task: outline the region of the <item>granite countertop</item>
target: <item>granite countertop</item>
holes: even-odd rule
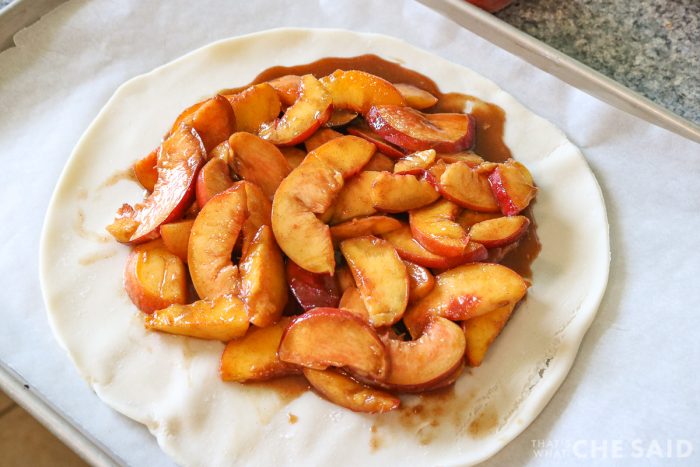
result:
[[[566,0],[516,0],[507,8],[496,14],[499,18],[639,93],[666,108],[700,125],[700,0]],[[0,0],[0,10],[12,1]]]

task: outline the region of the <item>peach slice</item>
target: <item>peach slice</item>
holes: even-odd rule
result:
[[[426,249],[413,237],[409,225],[402,228],[383,234],[383,238],[390,242],[402,258],[428,268],[441,268],[439,269],[451,268],[468,262],[481,261],[485,260],[488,255],[486,248],[479,244],[474,242],[469,243],[463,255],[452,257],[447,257],[435,254]]]
[[[226,139],[211,150],[208,155],[208,159],[219,159],[223,160],[226,164],[230,164],[233,156],[228,140]]]
[[[472,226],[480,222],[493,219],[497,219],[503,215],[499,212],[493,213],[489,213],[474,211],[468,209],[464,209],[457,218],[457,221],[465,230],[469,230]]]
[[[233,170],[240,178],[254,183],[260,187],[268,198],[272,198],[282,180],[291,172],[291,168],[287,160],[278,148],[273,144],[253,134],[242,132],[236,132],[228,140],[233,154],[231,165]]]
[[[488,248],[501,247],[517,241],[520,237],[526,233],[530,222],[528,218],[523,216],[515,216],[511,217],[502,217],[483,221],[473,225],[470,230],[469,234],[472,240],[482,244]]]
[[[389,393],[362,384],[336,370],[330,369],[318,370],[303,368],[304,375],[314,389],[325,398],[335,404],[353,411],[363,413],[384,413],[398,408],[401,402],[399,398]]]
[[[239,272],[237,266],[232,263],[232,252],[247,214],[246,192],[244,186],[240,182],[229,189],[213,197],[202,209],[193,224],[188,245],[188,261],[191,278],[198,295],[202,298],[213,298],[221,295],[238,293],[239,287]]]
[[[305,148],[307,152],[311,152],[323,144],[333,139],[343,136],[343,134],[329,128],[321,128],[308,138],[304,143]]]
[[[355,287],[355,283],[351,273],[347,265],[343,265],[336,268],[335,276],[340,292],[343,293],[350,287]]]
[[[198,206],[202,207],[215,195],[231,187],[234,182],[230,176],[228,164],[223,160],[219,158],[213,158],[206,163],[199,172],[196,182],[195,189]]]
[[[276,323],[264,328],[251,327],[244,336],[228,342],[221,357],[220,372],[221,380],[226,381],[242,382],[268,380],[272,378],[300,373],[302,371],[297,366],[280,361],[277,355],[277,351],[284,332],[292,319],[284,317]]]
[[[271,225],[271,204],[269,200],[265,195],[260,187],[253,183],[246,181],[236,182],[244,186],[246,194],[247,217],[242,227],[243,254],[245,254],[254,237],[262,225]]]
[[[423,327],[432,316],[441,316],[457,321],[466,320],[487,313],[504,306],[516,303],[525,295],[528,285],[522,277],[507,267],[498,264],[484,263],[473,263],[456,267],[436,276],[436,284],[431,293],[410,307],[404,315],[404,322],[412,336],[420,335]]]
[[[372,106],[388,104],[405,105],[405,101],[400,92],[389,82],[377,76],[358,70],[338,70],[327,76],[321,78],[321,82],[331,95],[334,108],[345,109],[364,114],[368,112]]]
[[[455,220],[460,211],[460,207],[444,198],[430,205],[419,209],[409,211],[409,222],[413,236],[423,247],[436,254],[450,257],[463,255],[469,244],[470,238],[466,231]]]
[[[414,390],[431,386],[453,373],[462,363],[466,346],[465,336],[460,326],[447,319],[439,317],[435,317],[426,324],[420,337],[412,341],[407,341],[385,338],[384,342],[391,361],[391,371],[384,383],[396,389]]]
[[[537,191],[530,173],[526,167],[520,163],[511,159],[505,163],[501,164],[493,171],[489,177],[489,182],[502,213],[507,216],[516,215],[528,206],[530,202],[535,196]]]
[[[370,235],[381,235],[391,231],[402,227],[401,222],[391,217],[385,216],[371,216],[367,217],[355,219],[330,227],[330,232],[333,238],[334,242],[340,242],[347,239],[352,238]]]
[[[246,332],[249,326],[247,313],[243,302],[234,295],[228,294],[211,299],[198,301],[188,305],[175,304],[147,316],[145,320],[145,328],[173,334],[213,340],[226,341],[243,336]]]
[[[380,171],[394,172],[394,161],[390,158],[380,152],[376,152],[370,160],[362,170],[369,171],[375,171],[382,172]]]
[[[261,138],[277,145],[292,146],[300,143],[309,137],[330,118],[332,111],[332,100],[330,95],[319,81],[311,75],[304,75],[301,79],[300,95],[294,104],[288,108],[283,116],[271,122],[263,124],[258,133]]]
[[[299,97],[302,80],[300,75],[285,75],[267,82],[277,93],[278,96],[283,105],[290,106],[294,104]]]
[[[157,164],[157,159],[158,149],[155,149],[146,156],[133,164],[133,171],[137,180],[144,188],[150,192],[152,192],[158,177]]]
[[[418,301],[427,295],[435,287],[435,280],[430,271],[426,268],[417,264],[404,260],[408,275],[409,281],[409,304]]]
[[[266,83],[262,83],[250,87],[235,95],[226,96],[232,106],[236,119],[236,130],[242,132],[257,133],[262,125],[275,119],[279,114],[281,110],[281,103],[277,93],[273,87]]]
[[[378,209],[387,212],[401,212],[422,207],[432,203],[438,199],[440,195],[427,180],[417,178],[416,176],[409,174],[394,174],[385,172],[381,172],[373,183],[370,194],[373,206]]]
[[[184,123],[195,129],[201,138],[207,153],[220,143],[226,140],[236,128],[236,119],[233,108],[227,99],[221,95],[218,95],[197,105],[196,110],[190,114],[181,119],[179,118],[172,130],[172,132],[176,131],[179,126]]]
[[[448,164],[459,162],[464,162],[471,167],[474,168],[485,162],[484,159],[476,154],[470,151],[462,151],[464,152],[452,153],[447,154],[443,153],[437,154],[437,159],[443,161]]]
[[[349,126],[347,130],[349,134],[363,138],[375,145],[378,151],[393,159],[401,159],[405,154],[401,149],[386,141],[370,128],[363,124],[356,124],[358,125]]]
[[[239,267],[241,276],[240,297],[246,305],[250,322],[259,327],[266,327],[277,321],[281,316],[286,304],[288,296],[284,262],[269,225],[262,225],[258,231],[240,262]]]
[[[337,127],[346,125],[353,121],[357,117],[358,113],[345,109],[334,109],[330,118],[325,124],[326,127]]]
[[[407,105],[415,109],[422,110],[433,106],[437,103],[438,99],[430,93],[413,85],[402,83],[398,83],[393,86],[400,92],[406,102]]]
[[[398,173],[413,171],[419,169],[428,169],[434,162],[436,158],[436,152],[432,148],[424,151],[418,151],[405,156],[404,156],[396,162],[393,172]]]
[[[425,114],[412,108],[398,105],[379,105],[371,108],[366,117],[370,127],[386,140],[408,151],[418,151],[432,148],[439,152],[457,152],[471,147],[474,143],[476,128],[474,119],[471,115],[455,113],[445,114]]]
[[[380,174],[380,172],[368,171],[363,171],[349,179],[345,183],[331,207],[322,215],[322,220],[330,224],[338,224],[359,217],[375,214],[376,210],[372,203],[371,194],[373,184]]]
[[[291,168],[293,169],[299,166],[303,161],[307,154],[307,152],[297,147],[292,146],[290,147],[281,147],[279,148],[282,153],[285,157]]]
[[[287,178],[282,181],[274,197],[272,209],[272,227],[279,245],[286,255],[301,267],[311,272],[332,274],[335,269],[335,262],[333,246],[329,228],[316,215],[326,211],[342,188],[345,180],[360,171],[374,153],[374,146],[359,138],[351,136],[344,136],[328,142],[307,155],[303,163],[291,172]]]
[[[135,208],[123,208],[118,212],[116,221],[106,229],[120,242],[139,243],[159,237],[158,227],[162,224],[178,219],[189,205],[193,197],[196,175],[207,154],[199,135],[191,128],[183,124],[161,144],[158,156],[158,178],[153,191],[142,204],[137,204]]]
[[[400,320],[406,308],[408,301],[409,282],[406,267],[392,245],[386,241],[372,236],[366,236],[345,240],[340,245],[340,249],[346,259],[367,309],[369,316],[369,322],[376,327],[391,325]]]
[[[365,322],[369,322],[369,314],[358,288],[353,285],[349,287],[344,291],[339,303],[338,307],[345,310],[349,311],[357,316]]]
[[[472,318],[462,322],[462,326],[466,339],[466,350],[465,357],[468,364],[473,367],[480,366],[490,346],[505,326],[515,307],[515,303],[512,303],[477,317]]]
[[[166,248],[172,253],[176,255],[185,262],[187,262],[188,246],[191,229],[194,222],[194,219],[188,219],[161,225],[160,230],[161,237]]]
[[[186,302],[187,295],[186,272],[182,261],[175,255],[165,248],[162,241],[156,240],[135,247],[129,254],[124,272],[124,285],[127,293],[132,302],[143,312],[149,313],[172,304],[182,304]]]
[[[465,208],[482,212],[498,212],[499,206],[491,190],[488,177],[479,173],[464,162],[457,162],[452,164],[447,165],[439,180],[439,191],[444,197]]]
[[[382,380],[390,373],[390,363],[384,345],[372,326],[365,322],[348,311],[334,308],[316,308],[296,317],[285,331],[278,350],[279,360],[322,371],[330,366],[347,368],[354,373],[374,379]]]
[[[302,268],[289,259],[286,266],[286,277],[291,291],[296,300],[305,311],[315,308],[329,307],[333,308],[338,305],[340,298],[340,291],[337,283],[334,277],[329,274],[318,274],[312,273]]]

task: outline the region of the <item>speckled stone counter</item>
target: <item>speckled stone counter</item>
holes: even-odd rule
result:
[[[518,0],[497,14],[499,18],[615,80],[689,120],[700,123],[700,0]]]
[[[501,19],[645,96],[664,107],[700,125],[700,0],[516,0],[512,5],[496,14]],[[9,4],[11,0],[0,0],[0,9]]]

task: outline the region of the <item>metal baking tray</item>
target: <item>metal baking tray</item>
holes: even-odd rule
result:
[[[575,87],[607,103],[656,125],[700,143],[700,126],[688,121],[577,61],[495,17],[461,0],[417,0],[421,3],[451,19],[467,29]],[[94,466],[120,466],[125,465],[116,453],[111,452],[72,420],[70,416],[54,407],[21,376],[0,361],[0,388],[24,408],[85,460]],[[0,12],[0,51],[12,46],[14,34],[38,20],[66,0],[16,0]]]

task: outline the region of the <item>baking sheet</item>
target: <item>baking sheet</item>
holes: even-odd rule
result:
[[[281,26],[338,27],[393,35],[471,68],[493,80],[539,114],[557,124],[585,153],[603,188],[608,205],[613,246],[611,280],[605,300],[568,379],[536,422],[491,461],[495,465],[529,462],[538,465],[555,465],[561,458],[543,457],[538,443],[549,441],[554,454],[574,456],[573,446],[591,447],[596,441],[644,441],[688,440],[695,448],[694,457],[700,449],[700,430],[694,417],[699,411],[700,384],[687,368],[700,357],[699,326],[694,316],[700,300],[695,284],[700,223],[697,215],[700,201],[698,145],[621,112],[565,84],[478,37],[423,6],[412,2],[377,3],[368,1],[296,2],[294,9],[282,8],[282,2],[265,1],[235,4],[221,1],[152,3],[95,1],[66,3],[17,37],[19,47],[0,54],[0,110],[5,117],[0,122],[0,140],[4,142],[1,214],[9,226],[0,233],[3,276],[8,283],[0,333],[0,359],[24,377],[47,400],[130,465],[170,465],[146,430],[105,407],[87,388],[50,335],[38,288],[37,249],[42,219],[55,182],[75,142],[117,86],[128,79],[216,39]],[[613,459],[609,447],[607,463],[632,462],[634,458]],[[651,463],[661,464],[666,459],[655,457]]]

